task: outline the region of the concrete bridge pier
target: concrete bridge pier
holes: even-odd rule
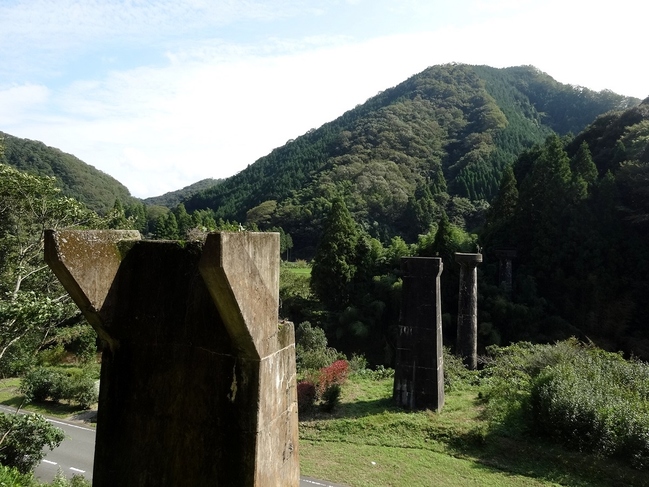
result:
[[[440,279],[443,268],[442,258],[409,257],[401,259],[401,267],[403,276],[402,302],[393,390],[393,398],[398,405],[411,409],[428,409],[440,411],[444,404],[443,348],[442,335]]]
[[[293,324],[278,324],[279,254],[279,234],[244,232],[210,234],[204,244],[141,240],[137,231],[47,231],[45,259],[104,343],[93,478],[94,487],[239,486],[299,486],[299,476],[295,355]]]
[[[473,370],[477,369],[477,265],[482,262],[482,254],[478,253],[455,253],[455,260],[461,266],[460,275],[458,307],[458,314],[456,351],[457,355],[461,357],[469,369]]]

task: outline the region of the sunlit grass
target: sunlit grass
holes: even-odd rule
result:
[[[572,486],[649,485],[646,475],[617,462],[566,450],[531,438],[511,438],[500,436],[490,430],[484,415],[478,386],[447,393],[445,405],[441,413],[426,411],[409,412],[392,405],[392,379],[379,380],[353,377],[343,389],[340,406],[331,414],[318,412],[302,417],[300,423],[301,474],[352,486],[488,486],[546,486],[567,485]]]
[[[32,403],[26,402],[24,396],[19,392],[20,382],[20,378],[8,378],[4,379],[0,379],[0,404],[13,408],[20,409],[31,412],[59,418],[67,418],[84,410],[77,405],[73,404],[59,403],[51,401],[47,401],[40,403]]]
[[[302,276],[309,276],[310,278],[311,272],[311,267],[309,266],[307,267],[287,267],[287,268],[291,273]]]

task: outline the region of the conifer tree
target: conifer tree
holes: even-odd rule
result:
[[[311,276],[311,287],[314,292],[324,304],[332,309],[342,309],[348,302],[351,284],[356,273],[356,267],[354,263],[356,259],[356,252],[359,233],[356,225],[344,202],[341,198],[336,198],[333,202],[324,227],[322,236],[313,260]]]
[[[598,174],[597,168],[594,163],[591,154],[588,144],[584,141],[580,146],[574,158],[573,158],[571,167],[574,174],[579,176],[590,186],[596,182]]]
[[[511,229],[512,223],[516,213],[519,197],[516,178],[512,166],[508,165],[504,170],[499,191],[487,213],[487,220],[483,237],[483,241],[488,244],[493,246],[504,245],[515,245],[515,235],[513,235]]]
[[[165,215],[162,215],[157,219],[155,229],[156,238],[161,239],[169,240],[173,240],[178,239],[178,226],[176,218],[173,212],[169,212]]]
[[[178,238],[184,238],[189,230],[193,227],[193,221],[191,216],[187,212],[183,203],[179,203],[176,207],[173,212],[177,225],[177,230]]]
[[[517,186],[517,182],[511,164],[504,170],[498,194],[494,200],[488,212],[488,218],[490,222],[510,220],[514,216],[518,202],[519,194]]]
[[[444,211],[440,219],[433,243],[433,253],[447,261],[451,260],[453,254],[456,249],[453,240],[452,226],[445,211]]]

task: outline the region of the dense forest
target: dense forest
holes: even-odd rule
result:
[[[500,339],[509,342],[525,339],[550,340],[572,336],[594,340],[603,347],[649,357],[649,336],[647,307],[644,303],[649,287],[649,145],[649,98],[639,106],[601,116],[576,137],[550,136],[544,143],[524,152],[504,175],[500,192],[488,212],[487,222],[480,235],[485,251],[483,298],[483,319]],[[497,283],[497,259],[493,252],[499,248],[515,249],[515,286],[511,298],[487,284]]]
[[[176,191],[169,192],[159,196],[146,198],[143,200],[144,204],[148,206],[152,205],[163,206],[169,208],[173,208],[195,194],[199,192],[212,187],[225,181],[221,179],[206,178]]]
[[[312,258],[330,201],[336,195],[343,196],[355,220],[374,237],[384,241],[395,235],[402,236],[408,243],[414,242],[419,234],[426,233],[445,210],[451,220],[471,230],[479,224],[489,201],[496,195],[504,168],[515,160],[520,152],[542,141],[554,131],[562,135],[581,132],[599,114],[636,105],[641,101],[607,91],[599,92],[561,84],[531,66],[501,69],[453,64],[432,67],[400,84],[381,93],[335,120],[286,144],[221,184],[194,195],[184,203],[188,211],[210,208],[220,218],[245,222],[264,228],[279,226],[292,235],[297,256]]]

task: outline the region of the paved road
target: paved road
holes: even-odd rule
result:
[[[66,437],[59,447],[52,451],[47,450],[47,455],[35,470],[35,474],[41,481],[50,482],[60,469],[70,479],[75,473],[83,475],[87,479],[92,479],[93,462],[94,458],[95,429],[84,426],[76,423],[48,418],[50,422],[64,431]],[[326,481],[302,477],[300,481],[300,487],[343,487]],[[0,406],[0,410],[13,413],[15,409]]]
[[[35,470],[35,475],[43,481],[51,481],[60,469],[70,479],[75,473],[83,475],[87,480],[92,478],[95,438],[95,429],[63,421],[48,419],[55,425],[63,430],[66,437],[59,447],[52,451],[48,451],[47,455]]]

